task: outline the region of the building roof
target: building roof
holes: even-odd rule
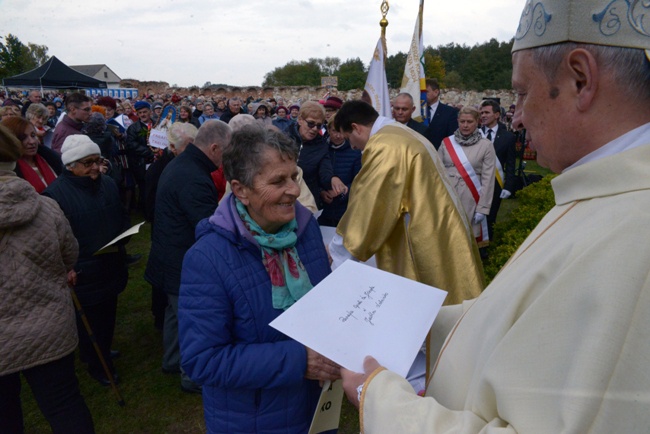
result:
[[[92,77],[96,75],[103,67],[105,67],[112,72],[117,76],[107,65],[103,64],[96,64],[94,65],[70,65],[70,68],[72,68],[79,72]]]

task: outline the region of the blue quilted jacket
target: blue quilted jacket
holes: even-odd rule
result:
[[[243,225],[236,211],[233,196],[223,199],[212,218],[201,220],[196,230],[197,241],[185,256],[182,269],[179,304],[179,338],[183,368],[193,381],[203,385],[203,400],[206,423],[209,433],[307,433],[320,393],[318,382],[304,379],[306,368],[306,351],[304,346],[267,325],[283,312],[272,307],[270,279],[262,262],[260,248]],[[296,202],[296,217],[298,224],[297,250],[314,286],[330,273],[330,267],[318,225],[309,212]]]

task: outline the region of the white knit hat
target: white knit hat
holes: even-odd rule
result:
[[[564,42],[572,42],[599,45],[643,49],[650,60],[650,7],[647,1],[599,0],[527,0],[516,33],[512,51],[520,50]]]
[[[80,134],[71,135],[66,138],[62,146],[61,151],[62,153],[61,158],[64,165],[72,163],[91,155],[100,155],[101,153],[99,146],[91,140],[88,136]]]

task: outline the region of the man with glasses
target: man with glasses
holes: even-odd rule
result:
[[[71,93],[66,99],[66,113],[60,123],[56,126],[52,140],[51,148],[56,152],[61,153],[61,148],[66,138],[71,135],[80,134],[84,123],[89,119],[91,112],[91,98],[81,93]]]
[[[102,247],[130,227],[129,217],[121,203],[117,185],[111,177],[102,175],[103,160],[100,154],[100,149],[88,136],[77,134],[67,136],[62,146],[62,161],[66,170],[42,193],[57,202],[68,220],[79,245],[79,258],[73,269],[76,276],[75,290],[114,382],[118,379],[111,357],[116,355],[111,349],[115,325],[118,294],[125,289],[128,279],[127,265],[125,259],[124,240],[95,254]],[[79,339],[80,359],[88,365],[88,373],[102,385],[109,385],[111,380],[107,377],[86,330],[81,321],[77,319]]]

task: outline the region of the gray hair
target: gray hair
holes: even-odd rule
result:
[[[265,163],[264,155],[266,150],[270,149],[278,151],[282,157],[297,161],[299,150],[295,142],[282,133],[269,130],[257,125],[247,125],[233,133],[231,141],[223,153],[223,166],[226,179],[230,182],[235,179],[245,186],[252,187],[254,177],[261,169]]]
[[[193,142],[197,136],[198,130],[195,126],[188,122],[175,122],[169,129],[167,133],[167,137],[170,143],[174,145],[181,152],[188,144]]]
[[[37,104],[31,103],[26,111],[25,116],[26,119],[29,120],[36,118],[48,118],[48,111],[46,107],[42,104],[38,103]]]
[[[206,120],[201,126],[198,131],[194,140],[194,145],[201,149],[207,149],[211,144],[216,143],[223,149],[226,147],[231,137],[232,131],[229,125],[219,120]]]
[[[253,115],[240,113],[231,118],[229,124],[233,132],[240,131],[245,125],[251,125],[257,123]]]
[[[580,48],[587,50],[594,56],[600,67],[611,73],[615,81],[630,102],[650,102],[650,62],[646,57],[644,50],[640,49],[595,45],[570,42],[556,44],[532,48],[533,61],[542,71],[551,83],[555,81],[558,68],[564,58],[570,51]]]

